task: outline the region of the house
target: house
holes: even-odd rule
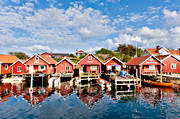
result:
[[[136,71],[137,69],[137,73],[139,76],[144,75],[156,75],[160,73],[161,73],[162,65],[164,65],[164,63],[163,63],[158,59],[154,56],[152,56],[154,55],[148,56],[138,57],[134,58],[127,62],[127,69],[129,70],[130,74],[132,74],[136,75]]]
[[[157,56],[155,57],[162,61],[165,65],[163,65],[162,69],[162,73],[166,74],[167,73],[180,73],[180,60],[178,59],[173,55],[163,55],[161,56]]]
[[[103,63],[95,56],[93,54],[89,54],[87,55],[77,63],[79,66],[79,72],[82,73],[92,72],[95,73],[101,73],[101,68]]]
[[[87,55],[89,53],[84,52],[86,51],[80,50],[75,53],[77,57],[80,57],[82,55]]]
[[[119,71],[121,71],[123,68],[124,63],[122,61],[115,57],[113,57],[111,58],[104,63],[104,64],[106,67],[106,71],[110,70],[114,72]]]
[[[143,56],[147,56],[152,55],[156,56],[163,55],[168,55],[172,54],[173,55],[177,58],[180,59],[180,51],[178,50],[173,50],[162,47],[164,48],[162,48],[159,46],[158,45],[155,49],[147,48],[144,50]]]
[[[11,65],[19,59],[17,57],[12,55],[8,55],[0,54],[0,75],[9,74],[13,73],[12,72],[12,68]]]
[[[21,75],[25,73],[25,66],[23,62],[23,61],[18,59],[18,60],[11,65],[12,69],[12,74],[15,75],[13,74],[17,75]]]
[[[66,58],[64,58],[57,63],[56,64],[56,73],[73,73],[74,65],[74,63],[69,60],[69,59],[65,57]]]
[[[42,55],[36,54],[38,55],[35,55],[24,62],[27,72],[28,73],[36,72],[49,74],[51,73],[55,73],[55,64],[57,63],[53,58],[46,55]]]

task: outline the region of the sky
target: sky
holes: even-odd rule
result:
[[[158,44],[159,46],[174,49],[180,48],[180,0],[0,0],[0,50],[1,54],[6,54],[9,52],[23,52],[29,55],[46,52],[67,53],[73,53],[77,50],[83,50],[92,53],[102,48],[106,48],[112,50],[116,50],[119,44],[131,44],[143,48],[155,48]]]

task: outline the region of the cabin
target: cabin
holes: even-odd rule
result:
[[[18,59],[18,60],[11,65],[12,69],[12,74],[15,75],[21,75],[25,73],[25,66],[22,61]]]
[[[26,69],[26,73],[39,73],[52,74],[56,72],[56,68],[55,64],[57,63],[53,58],[48,56],[49,55],[42,55],[36,54],[38,55],[35,55],[24,62]]]
[[[11,74],[12,73],[12,69],[11,65],[19,59],[17,57],[12,55],[8,55],[0,54],[0,75]]]
[[[56,64],[56,73],[59,73],[57,74],[62,73],[73,73],[74,65],[74,63],[69,60],[69,59],[65,57],[66,58],[64,58],[57,63]]]
[[[113,57],[109,59],[110,60],[105,61],[104,66],[105,64],[106,70],[107,71],[118,72],[124,69],[123,68],[124,63],[122,61],[115,57]]]
[[[162,65],[164,65],[164,63],[163,63],[158,59],[154,56],[150,55],[152,56],[148,56],[138,57],[134,58],[127,62],[127,69],[128,69],[130,74],[134,74],[136,77],[136,72],[137,70],[137,75],[141,76],[142,75],[156,75],[161,73]]]
[[[146,48],[144,51],[143,56],[147,56],[151,55],[155,56],[170,55],[170,54],[175,56],[176,58],[180,59],[180,50],[173,50],[163,47],[157,46],[157,47],[153,49],[154,48]]]
[[[82,55],[87,55],[89,53],[84,52],[86,51],[80,50],[75,53],[77,57],[80,57]]]
[[[79,72],[82,73],[89,73],[87,72],[94,73],[101,73],[101,68],[103,63],[95,56],[93,54],[89,54],[87,55],[77,63],[79,66]]]
[[[155,57],[162,61],[165,65],[164,64],[162,68],[162,72],[163,74],[176,73],[180,73],[180,60],[178,59],[173,55],[164,55],[160,56],[157,56]]]

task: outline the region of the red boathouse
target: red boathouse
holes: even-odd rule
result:
[[[180,60],[178,59],[173,55],[165,55],[161,56],[156,56],[158,59],[162,61],[165,65],[163,65],[162,69],[162,73],[166,74],[169,73],[180,73]]]
[[[97,57],[92,54],[89,54],[87,55],[77,63],[79,65],[79,69],[80,73],[85,73],[90,72],[97,73],[101,73],[101,65],[103,64]]]
[[[130,73],[135,75],[136,73],[136,69],[138,72],[139,77],[141,75],[156,75],[160,73],[161,71],[162,65],[164,65],[164,63],[163,63],[158,59],[154,56],[145,56],[141,57],[138,57],[134,58],[127,62],[127,67]]]
[[[21,60],[18,60],[11,65],[12,69],[12,74],[19,75],[23,75],[21,74],[25,73],[25,66]]]
[[[106,71],[110,70],[114,72],[119,71],[121,71],[123,68],[124,63],[122,61],[115,57],[112,57],[112,58],[108,60],[104,63],[106,67]]]
[[[63,57],[65,58],[61,60],[57,63],[56,64],[56,73],[73,73],[74,65],[74,63],[70,61],[70,60],[65,57]]]
[[[28,73],[36,72],[36,73],[40,72],[41,73],[47,73],[45,74],[55,73],[55,64],[57,63],[53,58],[48,55],[37,55],[39,54],[35,55],[24,62],[27,72]]]

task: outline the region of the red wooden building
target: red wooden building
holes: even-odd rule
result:
[[[5,74],[11,74],[12,73],[12,69],[11,65],[19,59],[17,57],[12,55],[8,55],[0,54],[0,74],[4,75]]]
[[[55,73],[55,65],[57,62],[51,57],[48,56],[50,55],[37,55],[39,54],[35,55],[24,62],[27,72],[27,73],[38,72],[49,74],[51,73]]]
[[[163,63],[158,59],[154,56],[144,56],[142,57],[138,57],[134,58],[127,62],[127,64],[126,64],[128,69],[130,73],[135,75],[136,73],[136,69],[138,72],[139,77],[141,75],[156,75],[160,73],[161,71],[162,65],[164,65],[164,63]]]
[[[178,59],[173,55],[164,55],[162,56],[156,56],[158,59],[162,61],[165,65],[163,65],[162,69],[162,73],[165,73],[163,74],[168,73],[180,73],[180,60]]]
[[[74,63],[70,61],[70,60],[65,57],[65,58],[60,61],[57,63],[56,64],[56,73],[73,73]]]
[[[122,61],[115,57],[112,57],[112,58],[108,60],[104,63],[106,67],[106,71],[109,70],[114,71],[112,72],[121,71],[123,68],[124,63]]]
[[[97,73],[101,73],[101,65],[103,64],[97,57],[92,54],[89,54],[87,55],[77,63],[79,65],[79,69],[80,73],[85,73],[90,72]]]
[[[80,50],[75,53],[77,57],[80,57],[82,55],[87,55],[89,53],[84,52],[86,51]]]
[[[19,75],[20,75],[24,73],[25,73],[25,66],[21,60],[18,60],[11,65],[12,69],[12,74]]]

